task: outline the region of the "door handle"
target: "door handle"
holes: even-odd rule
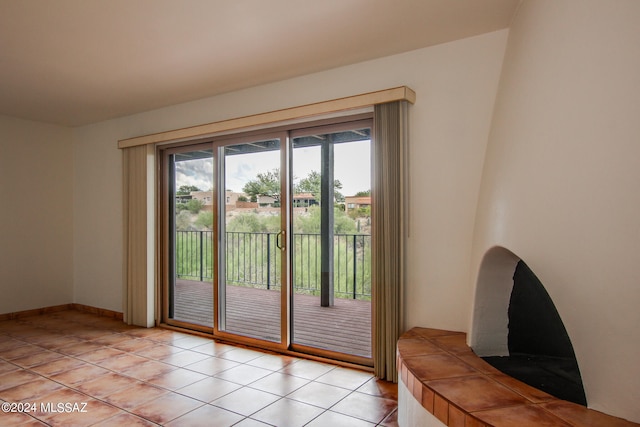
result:
[[[282,230],[276,235],[276,244],[277,248],[284,252],[285,248],[285,247],[282,242],[281,238],[284,238],[285,234],[285,232],[286,231]]]

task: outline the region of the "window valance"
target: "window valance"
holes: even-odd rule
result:
[[[213,135],[220,133],[260,126],[264,126],[275,123],[305,118],[368,107],[395,101],[407,101],[413,104],[416,98],[415,92],[405,86],[388,89],[300,106],[205,124],[186,128],[172,130],[141,136],[125,139],[118,141],[118,149],[150,144],[163,143],[185,139],[191,139]]]

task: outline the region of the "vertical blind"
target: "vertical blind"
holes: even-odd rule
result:
[[[397,101],[391,103],[379,104],[374,107],[373,171],[372,230],[373,257],[372,264],[374,317],[373,340],[374,370],[377,377],[390,381],[397,382],[398,378],[396,363],[396,344],[402,329],[404,284],[405,280],[406,239],[407,223],[406,195],[408,166],[407,147],[407,121],[408,105],[406,101]]]
[[[150,246],[148,231],[150,225],[149,216],[149,184],[154,184],[148,182],[149,174],[149,148],[145,146],[138,146],[123,149],[123,165],[124,245],[123,280],[124,284],[123,295],[123,318],[126,323],[146,327],[153,326],[153,273],[154,263],[149,261],[155,251]]]

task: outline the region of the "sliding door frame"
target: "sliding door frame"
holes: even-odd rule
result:
[[[160,286],[159,287],[160,293],[159,297],[161,308],[160,318],[161,324],[212,334],[213,328],[170,318],[170,295],[174,291],[170,289],[175,280],[174,262],[170,251],[174,249],[174,245],[175,219],[171,219],[172,214],[176,216],[172,209],[172,197],[175,201],[175,194],[169,192],[172,178],[170,160],[170,156],[181,153],[191,151],[196,147],[211,149],[213,146],[212,139],[205,140],[187,141],[176,144],[157,146],[157,154],[159,174],[157,194],[159,203],[158,221],[159,249],[158,253]]]
[[[297,122],[293,124],[281,125],[255,130],[237,130],[233,133],[158,145],[157,150],[159,177],[157,181],[159,244],[158,254],[160,285],[159,299],[161,308],[160,320],[161,325],[200,332],[225,341],[253,346],[286,354],[321,360],[329,359],[338,363],[368,367],[373,366],[373,357],[369,358],[296,344],[292,344],[293,288],[293,267],[290,261],[293,238],[292,231],[293,203],[290,203],[293,189],[291,135],[300,135],[318,130],[338,130],[345,129],[364,124],[373,125],[373,114],[369,112],[359,112],[351,115],[340,115],[335,117]],[[242,143],[264,137],[272,137],[277,136],[281,138],[280,154],[281,228],[284,232],[285,250],[281,251],[281,300],[280,323],[281,335],[280,343],[235,334],[220,329],[220,277],[220,245],[224,238],[220,229],[220,209],[225,200],[225,190],[219,180],[224,174],[224,168],[221,168],[220,154],[225,146]],[[214,165],[213,198],[214,225],[213,230],[213,327],[202,326],[169,318],[169,281],[171,272],[169,251],[170,237],[170,196],[167,191],[169,184],[169,154],[190,151],[195,146],[212,148]],[[374,324],[375,308],[372,300],[371,304],[372,328]]]
[[[289,200],[289,169],[287,159],[289,152],[288,131],[284,128],[274,128],[236,134],[216,138],[213,143],[215,172],[214,187],[214,249],[213,253],[215,266],[213,275],[214,279],[214,321],[213,336],[217,338],[281,352],[286,352],[290,344],[289,311],[289,288],[288,283],[290,278],[288,257],[290,233],[288,209],[285,209]],[[220,273],[225,268],[220,264],[225,261],[220,255],[220,248],[224,247],[224,237],[222,222],[226,219],[220,216],[221,209],[225,204],[225,188],[219,184],[224,181],[225,172],[221,157],[225,146],[246,143],[260,139],[270,139],[280,139],[280,198],[281,202],[280,213],[280,230],[284,232],[284,250],[280,250],[281,262],[280,319],[280,343],[252,337],[244,336],[220,329],[224,295],[221,295]]]
[[[346,117],[306,123],[297,126],[289,131],[289,136],[291,140],[288,145],[291,152],[289,159],[289,169],[293,172],[293,139],[304,136],[308,136],[316,134],[325,134],[351,130],[355,128],[363,128],[367,127],[373,130],[373,114],[361,114],[357,116]],[[295,343],[293,338],[288,349],[298,354],[312,355],[326,359],[339,360],[355,364],[361,366],[373,367],[373,355],[367,359],[367,357],[344,353],[297,343]],[[296,334],[293,328],[293,317],[295,292],[294,291],[294,284],[291,280],[289,284],[290,290],[290,300],[291,330],[292,336]],[[374,311],[373,301],[371,301],[371,311],[372,339],[373,337],[373,321]],[[291,220],[293,221],[293,204],[289,204],[288,209]],[[293,278],[293,263],[291,263],[290,273]],[[333,171],[332,176],[328,185],[333,186]],[[372,354],[373,354],[373,338],[370,343]],[[333,256],[330,256],[330,262],[333,262]],[[292,250],[290,256],[294,255]],[[373,138],[373,131],[370,137]],[[293,187],[289,189],[293,192]]]

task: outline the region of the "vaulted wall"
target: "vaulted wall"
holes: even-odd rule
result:
[[[523,1],[511,28],[482,177],[471,270],[477,278],[483,257],[495,247],[502,247],[524,260],[542,282],[553,300],[571,338],[580,368],[589,406],[604,412],[640,422],[640,366],[637,361],[640,350],[640,294],[637,267],[640,263],[640,193],[637,189],[640,178],[640,79],[640,26],[640,3],[632,0],[611,2],[578,0],[550,1]],[[476,325],[471,325],[471,341],[476,340]]]

